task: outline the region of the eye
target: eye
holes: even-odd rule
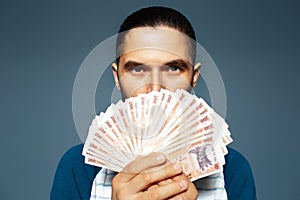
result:
[[[133,71],[136,72],[140,72],[143,71],[143,68],[139,66],[135,67],[131,70]]]
[[[136,66],[130,69],[130,71],[131,73],[135,74],[139,74],[145,72],[145,70],[143,66]]]
[[[182,68],[178,66],[174,65],[169,65],[171,66],[166,66],[163,68],[163,72],[164,71],[171,74],[180,74],[182,72]]]
[[[180,71],[180,68],[177,66],[169,66],[168,70],[170,71],[177,72],[175,71]]]

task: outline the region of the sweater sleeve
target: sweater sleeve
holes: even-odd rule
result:
[[[64,154],[59,163],[57,167],[52,187],[50,195],[50,200],[89,200],[90,198],[91,189],[94,178],[100,169],[96,167],[88,165],[84,163],[84,158],[81,154],[83,146],[82,144],[73,147]]]
[[[225,186],[228,197],[229,200],[256,200],[256,191],[255,184],[251,168],[248,162],[245,157],[243,157],[240,153],[235,150],[231,148],[228,148],[229,152],[225,157],[226,161],[226,165],[224,166]]]

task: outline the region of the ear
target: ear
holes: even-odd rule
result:
[[[120,86],[118,76],[117,70],[118,68],[116,64],[117,63],[112,63],[112,68],[114,79],[115,84],[118,89],[120,90]]]
[[[201,63],[198,63],[194,65],[194,72],[192,86],[194,89],[196,85],[200,74],[200,71]]]

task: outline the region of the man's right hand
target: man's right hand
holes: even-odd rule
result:
[[[139,157],[135,160],[129,164],[119,173],[115,176],[112,182],[112,200],[129,200],[136,199],[140,200],[149,199],[159,200],[168,199],[173,197],[181,193],[186,190],[188,186],[186,181],[182,180],[178,182],[175,181],[168,184],[162,185],[156,184],[161,181],[169,179],[182,173],[182,167],[178,164],[173,164],[167,163],[167,160],[164,154],[158,153],[152,153],[147,156]],[[146,190],[150,187],[154,187],[150,190]]]

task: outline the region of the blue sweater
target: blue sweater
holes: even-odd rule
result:
[[[93,166],[84,163],[84,158],[81,153],[82,153],[83,144],[81,144],[73,147],[63,155],[58,165],[54,179],[50,196],[50,200],[89,200],[93,181],[100,169],[100,168]],[[228,197],[229,200],[256,200],[256,192],[254,180],[250,166],[247,160],[237,151],[228,147],[228,153],[225,157],[226,163],[224,170],[225,186]]]

